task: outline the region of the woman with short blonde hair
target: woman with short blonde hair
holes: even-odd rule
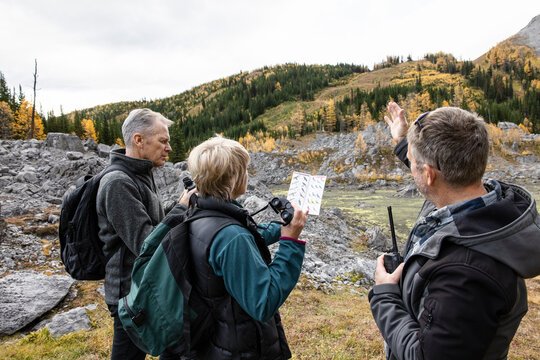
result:
[[[274,223],[257,225],[248,213],[235,199],[247,191],[247,167],[251,158],[245,148],[236,141],[216,135],[194,148],[188,157],[188,166],[199,193],[196,197],[190,196],[191,208],[187,214],[191,217],[189,239],[193,263],[194,287],[211,307],[213,334],[194,345],[194,353],[188,354],[191,359],[289,359],[291,355],[278,311],[298,281],[305,252],[305,241],[299,239],[307,214],[293,204],[294,214],[292,221],[287,225]],[[268,245],[279,242],[279,248],[272,260]]]
[[[223,200],[229,201],[235,199],[239,194],[237,193],[247,185],[247,169],[250,159],[248,152],[240,143],[220,136],[216,136],[204,142],[192,150],[188,159],[188,165],[189,169],[200,195],[204,197],[211,196]]]

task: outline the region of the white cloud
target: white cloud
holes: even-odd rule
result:
[[[371,0],[367,1],[339,0],[332,2],[316,0],[232,1],[180,1],[170,0],[152,1],[79,1],[1,0],[0,11],[3,15],[0,24],[3,41],[0,69],[11,87],[22,85],[25,94],[30,98],[35,58],[38,62],[38,101],[46,112],[52,108],[57,114],[61,104],[66,111],[117,101],[171,96],[208,81],[264,66],[289,62],[328,64],[343,62],[372,66],[389,55],[411,56],[416,59],[430,52],[445,51],[463,59],[473,59],[481,55],[499,42],[516,33],[540,12],[540,2],[530,0],[502,1],[411,1]]]

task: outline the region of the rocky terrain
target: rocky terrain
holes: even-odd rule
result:
[[[12,334],[22,329],[29,330],[47,326],[53,334],[58,335],[88,326],[86,309],[96,304],[87,304],[43,321],[39,320],[62,301],[66,303],[75,296],[74,281],[65,272],[59,257],[58,222],[63,193],[82,175],[99,173],[107,164],[111,147],[91,141],[82,142],[74,135],[50,133],[45,141],[0,141],[0,336]],[[406,168],[391,155],[392,145],[388,131],[383,124],[369,127],[361,133],[339,134],[318,134],[310,141],[287,150],[267,153],[251,153],[250,176],[247,193],[238,199],[251,213],[265,206],[273,196],[268,186],[279,185],[287,181],[294,169],[328,176],[328,187],[338,186],[353,190],[368,187],[395,187],[397,195],[410,196],[415,193],[411,178]],[[389,247],[389,239],[377,228],[359,228],[343,215],[339,208],[322,208],[320,216],[309,216],[302,237],[307,243],[301,286],[311,286],[325,291],[342,283],[359,286],[369,285],[373,281],[374,261],[377,254]],[[506,144],[508,159],[492,159],[487,176],[508,180],[523,179],[533,183],[540,180],[537,153],[519,153],[517,144]],[[189,174],[185,161],[176,164],[168,163],[155,171],[155,179],[164,203],[175,200],[183,189],[181,178]],[[277,215],[268,209],[256,216],[257,221],[262,222],[279,219]],[[523,142],[539,142],[538,135],[524,135]],[[502,128],[513,126],[501,124]]]

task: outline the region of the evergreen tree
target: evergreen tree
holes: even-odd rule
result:
[[[0,71],[0,102],[4,102],[8,104],[11,108],[12,105],[10,103],[12,99],[11,93],[7,85],[4,75]]]
[[[63,113],[63,109],[61,105],[60,107],[60,115],[57,120],[58,122],[58,132],[65,133],[70,133],[72,130],[67,116]]]
[[[81,114],[77,111],[75,111],[73,117],[73,130],[78,137],[83,139],[86,134],[85,135],[85,130],[83,129],[82,122],[83,118]]]
[[[170,138],[170,145],[172,149],[171,153],[169,155],[169,161],[174,163],[179,162],[185,160],[186,156],[186,152],[185,148],[184,141],[183,131],[180,123],[176,122],[169,128]]]

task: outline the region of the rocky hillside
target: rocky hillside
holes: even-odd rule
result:
[[[524,45],[528,46],[535,50],[536,56],[540,56],[540,15],[537,15],[531,20],[529,24],[518,32],[515,37],[515,42]]]
[[[69,324],[82,324],[80,328],[87,326],[85,309],[93,304],[81,304],[69,314],[65,312],[43,322],[39,321],[62,300],[64,307],[71,308],[69,303],[75,299],[79,282],[74,282],[65,272],[59,258],[58,221],[63,194],[81,175],[97,173],[107,165],[111,147],[91,141],[81,142],[76,136],[49,132],[46,140],[14,141],[0,140],[0,335],[11,334],[21,329],[30,330],[34,327],[48,326],[52,332],[60,334],[73,330]],[[328,176],[327,188],[341,187],[352,190],[368,187],[392,187],[397,191],[413,184],[407,169],[392,155],[392,143],[387,127],[380,123],[366,127],[365,131],[345,134],[319,133],[293,141],[282,141],[277,151],[251,153],[249,191],[238,200],[252,212],[266,205],[273,196],[270,187],[287,183],[293,170]],[[389,247],[389,239],[377,228],[360,228],[342,214],[339,208],[322,208],[320,216],[309,216],[302,237],[308,242],[303,269],[304,285],[327,289],[341,282],[358,286],[371,284],[376,254]],[[538,135],[527,135],[513,124],[499,124],[503,138],[514,139],[501,143],[500,148],[491,158],[487,176],[508,180],[539,181],[538,146],[540,139]],[[168,163],[155,171],[155,179],[164,202],[175,201],[183,188],[180,179],[189,174],[186,162]],[[277,220],[277,215],[268,209],[255,217],[258,222]],[[513,133],[512,137],[503,135]]]

